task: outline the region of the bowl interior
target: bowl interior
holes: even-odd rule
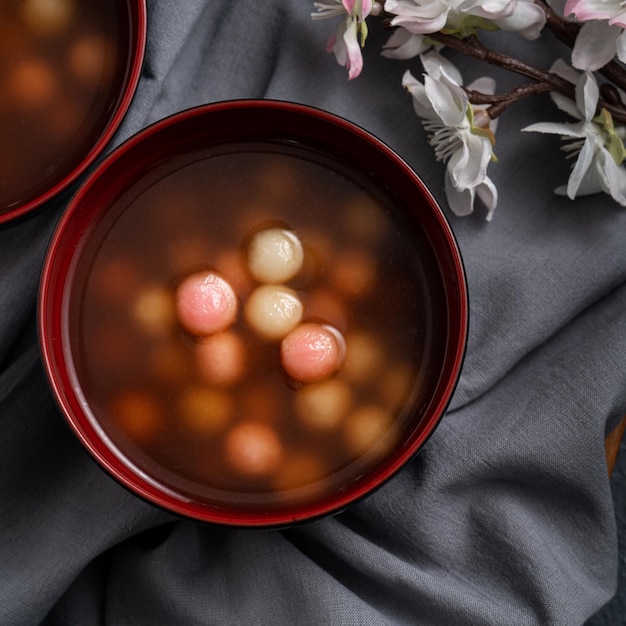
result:
[[[146,0],[95,0],[85,3],[78,0],[24,0],[20,2],[4,2],[0,8],[0,88],[3,94],[0,104],[0,224],[28,214],[67,188],[93,164],[117,130],[130,104],[140,73],[144,53],[146,33]]]
[[[53,391],[69,424],[97,461],[125,486],[155,504],[198,520],[245,526],[276,526],[311,519],[340,510],[382,484],[420,450],[441,418],[456,384],[464,353],[467,328],[467,297],[463,269],[457,246],[441,210],[416,174],[393,151],[361,129],[328,113],[285,102],[236,101],[192,109],[158,123],[129,140],[108,157],[84,183],[58,225],[43,269],[40,297],[40,336],[44,363]],[[215,268],[235,284],[243,307],[255,284],[228,263],[241,258],[251,232],[279,224],[300,234],[309,263],[289,286],[301,295],[306,314],[340,329],[348,344],[345,367],[335,378],[350,390],[351,406],[335,431],[316,424],[301,425],[294,455],[286,443],[280,466],[271,479],[230,475],[227,439],[220,440],[215,414],[234,413],[234,422],[253,415],[288,439],[276,417],[293,396],[304,397],[302,388],[265,363],[278,361],[276,345],[240,329],[248,349],[248,378],[238,387],[200,383],[189,358],[178,361],[177,350],[197,355],[199,342],[170,321],[170,296],[181,277],[198,269]],[[184,436],[178,420],[162,441],[138,416],[149,414],[166,424],[177,411],[194,427]],[[365,296],[355,291],[369,263],[376,268]],[[362,416],[374,405],[393,418],[393,423]],[[122,402],[115,395],[135,374],[141,372],[131,389]],[[316,410],[305,404],[285,421],[291,423]],[[157,363],[165,364],[151,384],[141,377]],[[195,411],[175,407],[203,406],[200,431]],[[131,421],[113,423],[112,415],[132,414]],[[155,357],[157,346],[177,347]],[[151,404],[159,395],[166,398],[160,409]],[[355,274],[348,271],[361,252],[361,259]],[[358,352],[369,338],[375,348]],[[357,443],[370,430],[369,445]],[[379,363],[368,376],[366,362]],[[336,456],[348,447],[352,456]],[[134,258],[144,269],[135,272]],[[141,317],[140,328],[130,328]]]

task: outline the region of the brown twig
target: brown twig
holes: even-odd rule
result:
[[[488,105],[487,112],[491,119],[495,119],[512,104],[527,97],[552,91],[553,87],[550,83],[544,82],[536,82],[520,86],[509,92],[502,94],[497,94],[491,95],[473,90],[465,89],[468,95],[471,103],[477,105]]]
[[[556,74],[542,69],[511,56],[492,50],[481,43],[477,36],[473,35],[463,39],[439,32],[428,35],[430,39],[477,59],[513,72],[531,79],[540,86],[535,89],[522,87],[504,96],[497,102],[497,106],[488,111],[492,118],[497,116],[509,106],[527,96],[548,91],[556,91],[575,101],[575,85]],[[598,103],[598,109],[606,108],[616,120],[626,123],[626,109],[622,103],[609,102],[601,98]]]

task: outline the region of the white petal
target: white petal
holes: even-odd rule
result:
[[[488,177],[478,187],[464,190],[460,190],[454,187],[453,182],[447,171],[444,180],[444,187],[448,204],[453,213],[458,216],[467,216],[473,212],[476,195],[486,207],[488,211],[486,217],[487,222],[491,220],[498,201],[498,195],[496,187]]]
[[[580,72],[574,69],[559,57],[553,64],[550,69],[551,72],[563,78],[574,85],[578,84],[580,77]],[[558,108],[579,120],[583,118],[575,103],[569,98],[554,91],[550,93],[551,98]]]
[[[472,213],[475,194],[475,189],[469,189],[460,191],[454,187],[454,186],[447,170],[444,181],[446,198],[449,206],[453,213],[458,216],[466,216]]]
[[[567,194],[569,198],[573,200],[575,198],[584,176],[586,175],[593,160],[594,154],[594,142],[588,138],[585,142],[571,173],[567,185]]]
[[[569,114],[572,117],[579,120],[583,120],[583,116],[581,112],[578,108],[575,102],[571,99],[563,95],[556,92],[551,92],[550,94],[551,98],[557,107],[562,111]]]
[[[410,70],[405,70],[402,79],[402,84],[405,89],[409,89],[416,85],[421,85],[417,79],[413,75]]]
[[[580,74],[581,73],[573,68],[561,58],[559,58],[551,65],[550,71],[567,80],[573,84],[577,84]]]
[[[606,178],[603,173],[597,162],[594,162],[584,175],[576,192],[576,197],[591,195],[602,192],[608,193],[608,185],[606,182]],[[558,193],[560,189],[563,195],[567,195],[567,187],[559,188],[554,192]]]
[[[590,195],[602,192],[610,194],[614,200],[624,207],[626,204],[626,170],[622,167],[617,165],[606,149],[601,148],[598,152],[593,162],[585,174],[576,193],[576,197],[581,196]],[[559,193],[560,189],[554,191]]]
[[[420,5],[416,3],[410,6],[404,5],[400,8],[401,3],[394,9],[388,10],[389,2],[386,3],[386,10],[395,15],[391,22],[392,26],[401,26],[412,33],[419,34],[427,34],[436,32],[442,29],[445,25],[450,7],[445,3],[438,0]]]
[[[420,59],[425,70],[432,78],[439,79],[443,70],[450,79],[459,85],[463,85],[463,80],[459,71],[449,59],[435,51],[431,51],[420,56]]]
[[[498,197],[497,189],[489,177],[485,177],[484,181],[476,188],[476,192],[479,198],[488,210],[488,212],[485,219],[490,222],[497,205]]]
[[[584,23],[576,39],[572,53],[572,63],[574,67],[583,70],[595,71],[605,65],[616,55],[616,40],[621,32],[620,26],[611,26],[606,22],[594,20]]]
[[[397,28],[392,34],[384,45],[381,55],[387,58],[402,60],[413,58],[426,51],[429,47],[423,40],[423,36],[411,33],[403,28]]]
[[[495,93],[496,83],[494,79],[490,77],[480,77],[469,84],[467,87],[470,90],[475,90],[480,92],[484,94],[488,94],[490,95]]]
[[[412,96],[414,109],[416,113],[420,118],[432,120],[438,118],[432,107],[432,105],[425,91],[424,85],[417,80],[411,73],[409,70],[406,70],[403,76],[402,83],[405,89],[407,89]]]
[[[565,137],[580,138],[586,137],[586,133],[582,124],[570,124],[547,122],[542,123],[534,123],[522,129],[522,132],[538,132],[548,134],[561,135]]]
[[[449,7],[445,0],[421,0],[419,3],[414,0],[386,0],[384,7],[385,11],[397,17],[419,19],[423,18],[427,19],[431,19],[447,11]]]
[[[435,111],[446,126],[453,127],[459,127],[465,119],[465,115],[467,107],[467,94],[456,84],[445,80],[445,75],[442,74],[441,80],[435,80],[427,75],[424,78],[424,86],[428,97]]]
[[[617,165],[609,153],[605,148],[601,148],[601,150],[596,161],[604,176],[604,181],[606,186],[605,190],[610,194],[612,198],[622,206],[626,206],[626,170],[622,167]]]
[[[498,27],[504,30],[516,32],[525,39],[530,40],[534,40],[538,38],[546,22],[546,16],[544,10],[531,0],[518,0],[515,10],[510,16],[505,17],[494,20]]]
[[[595,77],[590,72],[585,72],[579,80],[576,86],[576,104],[587,122],[591,122],[595,116],[599,95],[599,88]]]
[[[466,132],[463,138],[463,148],[456,151],[449,159],[447,166],[453,180],[455,188],[461,190],[473,188],[482,183],[486,175],[486,171],[492,154],[492,149],[489,140],[483,137]]]
[[[481,17],[488,19],[494,19],[503,18],[512,14],[515,8],[517,0],[467,0],[457,5],[457,10],[461,13]]]
[[[621,62],[626,63],[626,31],[622,31],[621,35],[616,39],[616,46],[617,56]]]

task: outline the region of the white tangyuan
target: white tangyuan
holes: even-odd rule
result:
[[[291,231],[279,228],[271,228],[256,233],[252,238],[248,247],[248,263],[250,271],[258,282],[274,284],[285,282],[297,275],[303,265],[303,247],[297,235]]]
[[[279,340],[301,321],[303,313],[303,306],[297,294],[292,290],[284,286],[274,285],[263,285],[256,288],[249,297],[245,307],[245,317],[250,327],[261,336],[270,340]]]

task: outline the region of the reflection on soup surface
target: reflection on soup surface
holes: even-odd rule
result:
[[[93,414],[114,449],[154,481],[186,498],[249,510],[267,510],[310,501],[350,484],[384,461],[383,456],[414,428],[428,389],[435,385],[445,340],[442,319],[445,306],[430,246],[417,227],[397,213],[391,197],[372,181],[358,178],[346,168],[300,146],[255,143],[207,150],[174,158],[151,169],[137,185],[122,194],[97,224],[75,270],[69,313],[70,338],[77,381]]]
[[[103,132],[116,103],[118,90],[126,70],[125,63],[118,49],[119,42],[127,38],[128,22],[126,3],[119,0],[1,0],[0,5],[0,214],[35,199],[68,177],[91,150]]]

